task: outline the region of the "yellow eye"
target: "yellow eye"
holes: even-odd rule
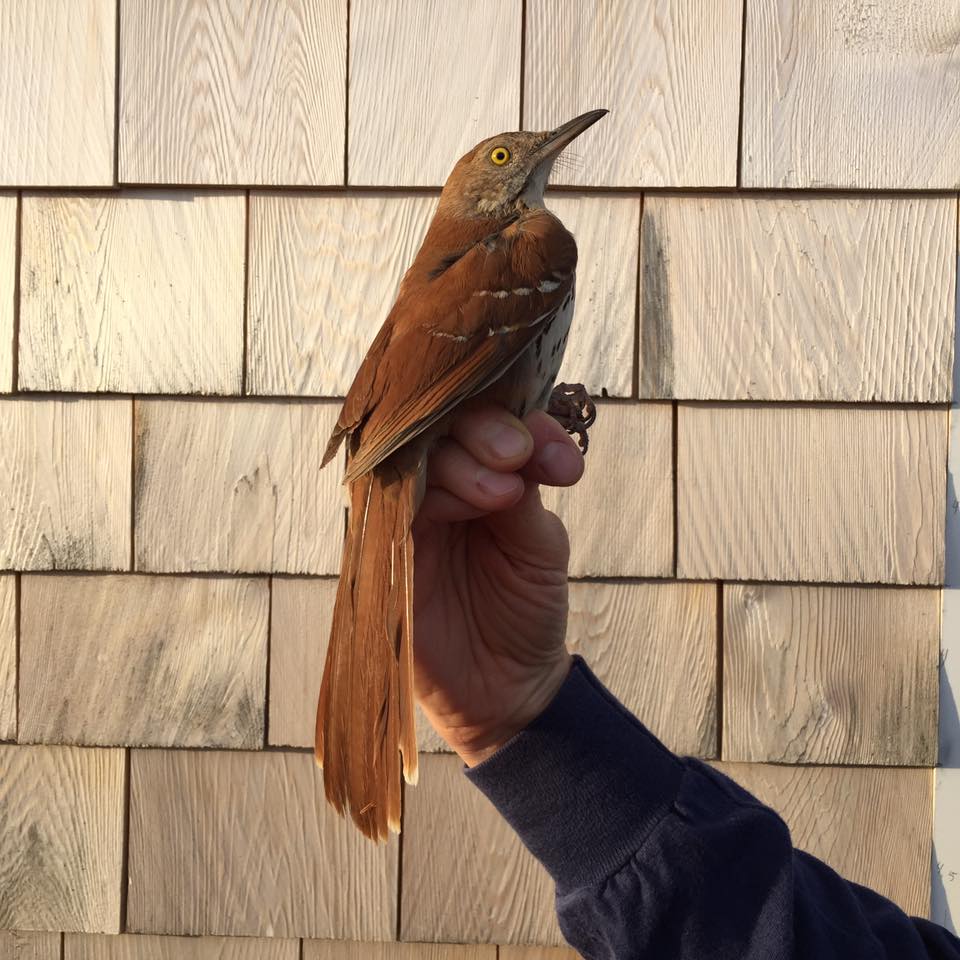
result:
[[[511,157],[510,151],[505,146],[499,146],[494,148],[490,155],[490,159],[494,164],[499,166],[507,163]]]

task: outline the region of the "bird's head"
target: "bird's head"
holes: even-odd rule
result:
[[[585,113],[550,131],[540,132],[519,131],[503,133],[480,142],[459,160],[447,180],[440,198],[440,211],[450,217],[494,219],[511,216],[518,210],[543,206],[543,195],[554,162],[568,144],[607,113],[604,108]]]

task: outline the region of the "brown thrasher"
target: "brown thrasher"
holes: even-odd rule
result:
[[[411,527],[423,490],[427,454],[462,401],[480,396],[521,416],[550,402],[572,318],[577,250],[574,238],[544,206],[543,194],[552,166],[564,147],[608,111],[595,109],[549,132],[508,132],[483,141],[457,162],[441,193],[438,208],[416,258],[402,280],[395,303],[356,374],[324,456],[326,465],[346,438],[349,517],[332,627],[317,713],[316,760],[323,767],[326,797],[341,814],[347,807],[363,834],[379,840],[400,828],[401,774],[412,784],[417,778],[413,664],[413,547]],[[581,389],[569,405],[574,413],[585,397]]]

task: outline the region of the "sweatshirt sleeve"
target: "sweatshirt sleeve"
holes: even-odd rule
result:
[[[492,756],[466,773],[469,779],[483,791],[555,879],[558,917],[566,939],[588,960],[643,958],[769,960],[878,958],[960,960],[960,942],[940,926],[906,915],[888,899],[842,878],[821,861],[793,848],[788,828],[776,813],[708,765],[673,755],[605,689],[579,657],[563,686],[545,713]]]

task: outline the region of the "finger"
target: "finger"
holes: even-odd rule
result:
[[[511,472],[520,469],[528,460],[534,449],[534,441],[524,424],[501,407],[483,406],[464,410],[451,425],[451,435],[480,463],[488,468],[502,472]]]
[[[569,486],[578,482],[584,471],[584,459],[579,447],[556,420],[543,411],[537,410],[528,415],[524,422],[533,439],[534,453],[521,472],[526,479],[552,486]]]
[[[544,508],[540,496],[539,487],[533,483],[527,483],[523,497],[514,506],[506,510],[491,514],[486,518],[485,523],[503,552],[528,566],[541,566],[546,570],[565,570],[569,557],[569,540],[563,524],[556,515]]]
[[[426,521],[432,523],[443,524],[456,523],[471,520],[483,516],[486,512],[470,505],[445,489],[438,487],[429,487],[417,512],[416,522]]]
[[[524,484],[520,476],[515,473],[492,470],[477,460],[459,443],[448,441],[437,448],[430,457],[428,472],[428,482],[430,486],[444,489],[471,506],[483,512],[501,510],[513,505],[522,496]]]

